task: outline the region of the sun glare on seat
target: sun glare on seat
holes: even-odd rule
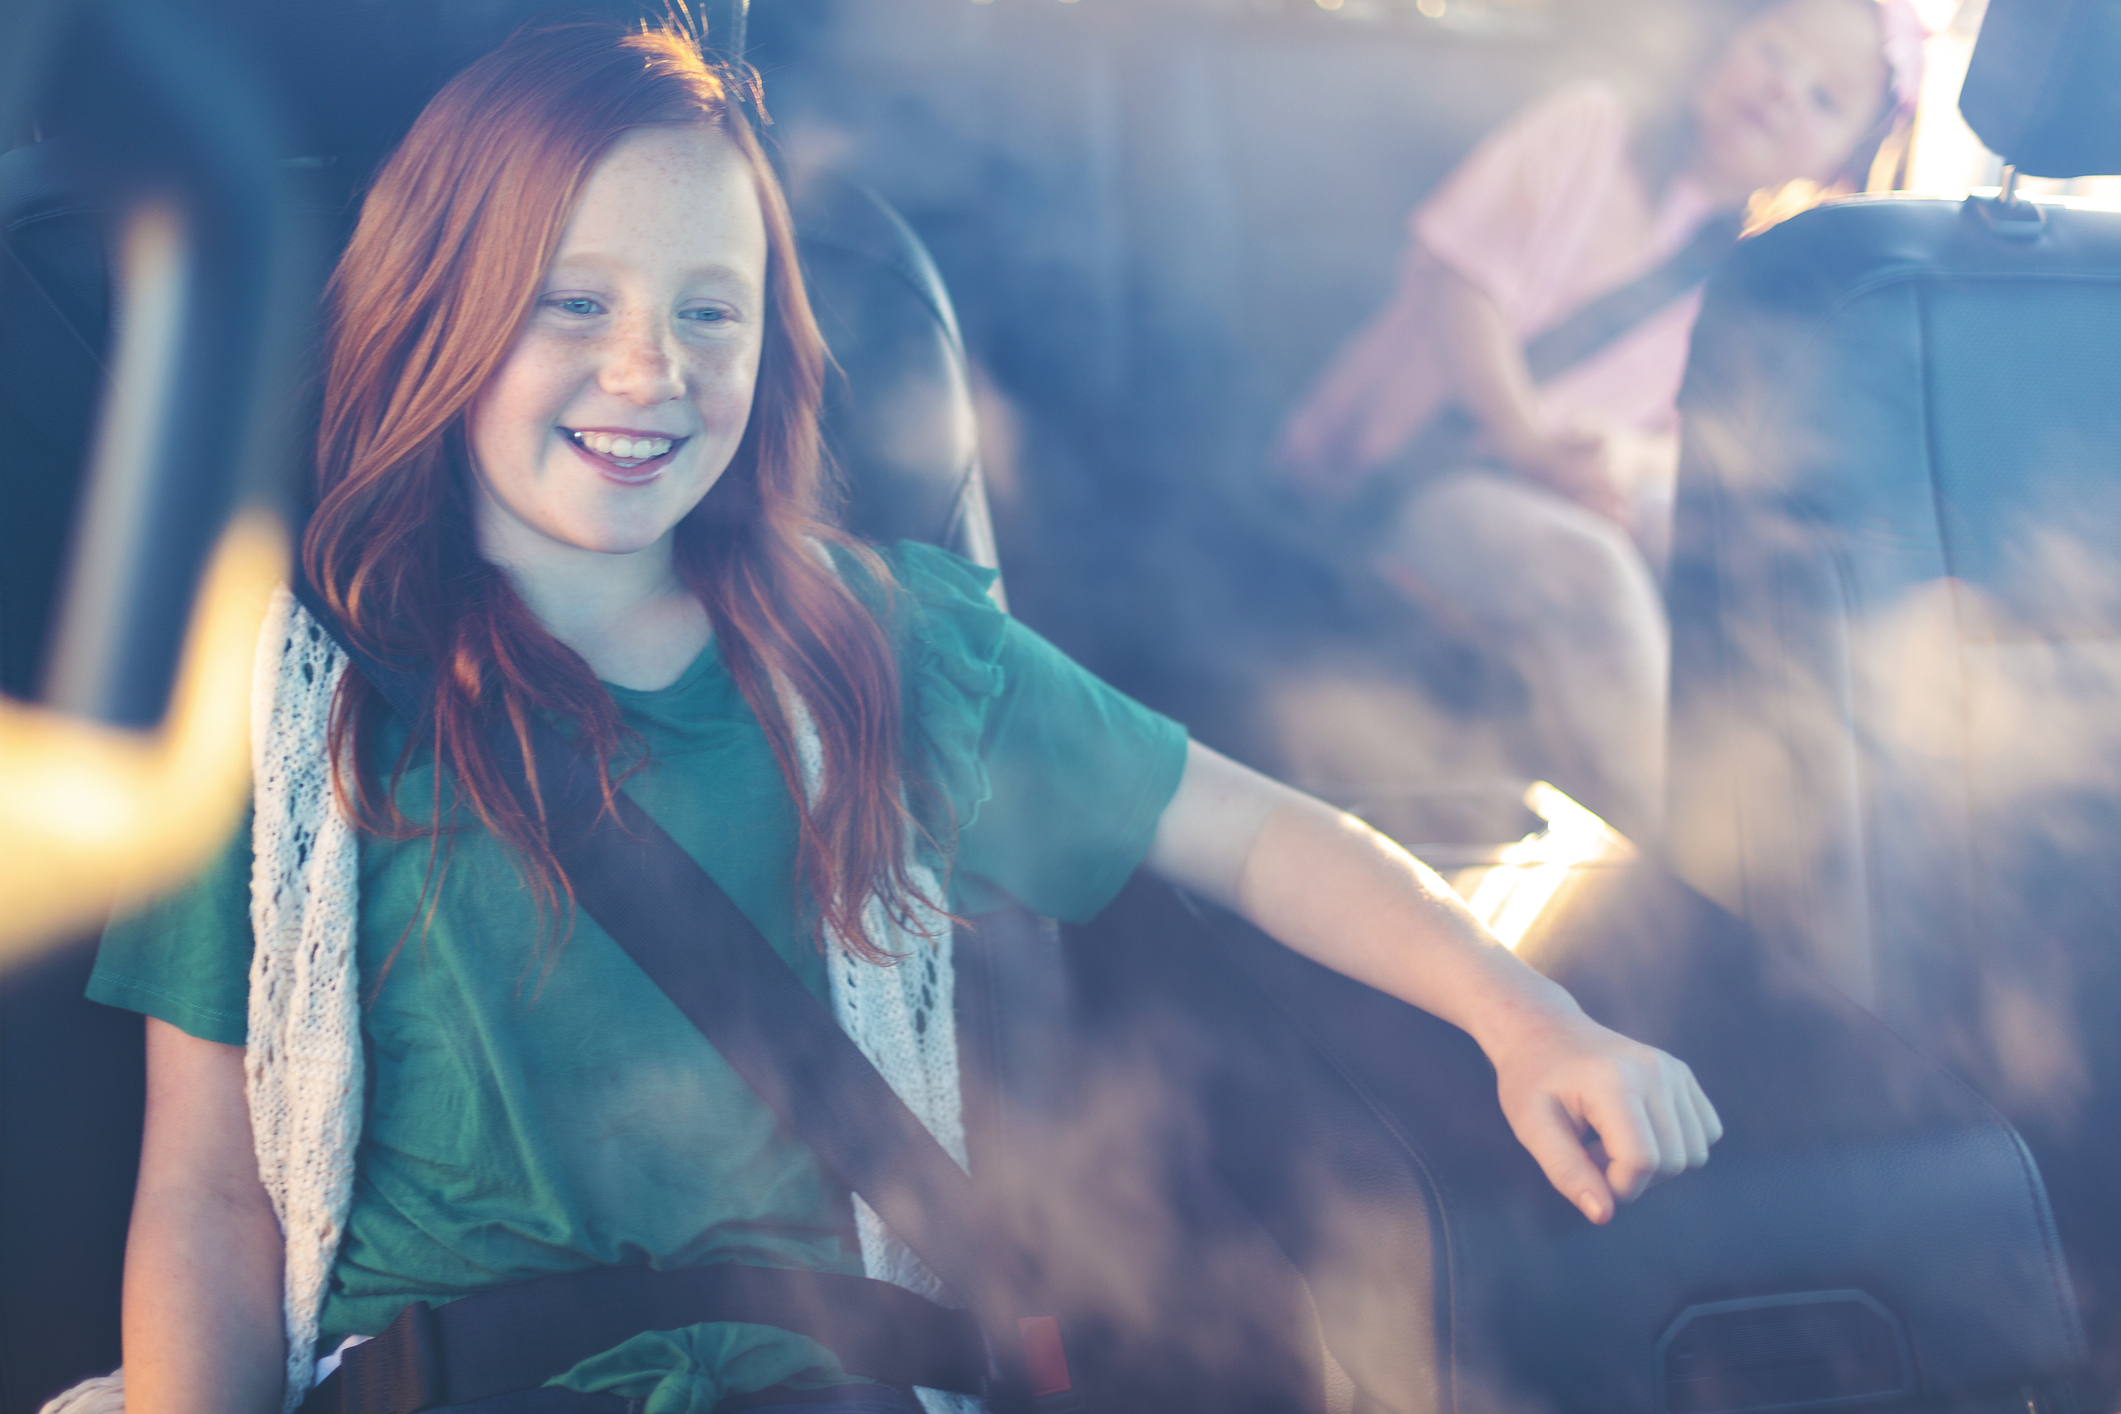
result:
[[[1576,866],[1632,855],[1633,847],[1603,820],[1548,783],[1539,780],[1526,788],[1524,803],[1546,823],[1546,827],[1501,850],[1495,864],[1461,872],[1453,880],[1468,906],[1504,945],[1515,951]]]

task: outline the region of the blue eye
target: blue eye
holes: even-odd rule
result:
[[[595,300],[587,297],[570,297],[547,301],[547,305],[569,315],[586,316],[600,312],[600,307]]]
[[[711,307],[684,311],[679,317],[705,323],[714,323],[726,321],[727,315],[725,311]]]

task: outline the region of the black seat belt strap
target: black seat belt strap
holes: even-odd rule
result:
[[[1067,1407],[1071,1383],[1052,1316],[1017,1317],[1012,1297],[1028,1271],[1027,1255],[1000,1236],[979,1190],[721,886],[635,802],[618,791],[608,812],[594,766],[551,725],[538,721],[532,742],[552,843],[579,905],[618,943],[749,1085],[972,1311],[988,1340],[997,1378],[987,1397],[1002,1414]],[[301,585],[296,594],[320,624],[330,628],[356,668],[410,724],[419,722],[426,691],[418,675],[381,662],[347,641],[312,590]],[[514,736],[501,733],[496,748],[513,754]],[[525,762],[503,759],[521,781]]]
[[[1523,357],[1534,385],[1544,385],[1602,352],[1700,284],[1737,242],[1741,218],[1732,214],[1707,221],[1685,246],[1646,274],[1590,302],[1526,343]],[[1316,552],[1329,564],[1350,559],[1350,546],[1364,545],[1391,521],[1394,506],[1425,477],[1489,460],[1480,425],[1460,402],[1447,402],[1421,431],[1317,532],[1322,542]]]
[[[1600,353],[1703,282],[1717,263],[1736,245],[1742,218],[1729,215],[1708,220],[1682,249],[1644,275],[1591,301],[1525,344],[1525,364],[1534,384],[1544,384]]]

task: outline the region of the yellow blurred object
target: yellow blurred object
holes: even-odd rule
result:
[[[1634,858],[1634,847],[1600,818],[1546,782],[1532,782],[1524,794],[1525,805],[1546,822],[1546,828],[1500,850],[1496,863],[1455,873],[1451,881],[1471,910],[1507,948],[1520,951],[1528,933],[1554,902],[1574,870],[1584,866]]]
[[[271,594],[288,575],[288,537],[277,519],[260,511],[240,515],[225,532],[202,580],[167,714],[158,729],[143,733],[105,727],[0,698],[0,967],[95,921],[117,898],[152,894],[181,882],[226,841],[246,801],[249,784],[250,692],[257,638]]]

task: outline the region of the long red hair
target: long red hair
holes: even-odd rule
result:
[[[610,791],[639,760],[613,700],[585,661],[542,627],[502,572],[475,551],[465,426],[469,406],[508,356],[587,178],[620,136],[645,124],[690,123],[716,128],[739,148],[752,171],[769,241],[767,316],[750,422],[726,472],[675,532],[677,569],[708,610],[723,660],[763,727],[800,816],[796,885],[818,927],[867,957],[882,955],[861,924],[866,901],[876,896],[899,923],[912,923],[900,746],[900,690],[892,647],[878,617],[815,552],[822,543],[839,547],[887,600],[892,584],[883,564],[824,518],[818,428],[825,352],[804,291],[786,201],[741,108],[745,86],[677,23],[633,30],[587,20],[524,31],[456,77],[430,103],[377,178],[327,290],[327,367],[317,451],[319,504],[303,541],[304,568],[340,622],[368,652],[433,666],[433,691],[386,779],[372,747],[385,704],[356,673],[344,678],[329,735],[339,797],[361,828],[400,839],[443,830],[440,780],[446,769],[455,801],[516,853],[541,909],[572,897],[533,788],[523,800],[496,757],[493,733],[512,729],[523,744],[528,722],[540,711],[572,723]],[[415,824],[395,800],[402,775],[423,743],[436,757],[436,816]],[[814,796],[807,788],[777,683],[801,699],[817,729],[824,765]]]

